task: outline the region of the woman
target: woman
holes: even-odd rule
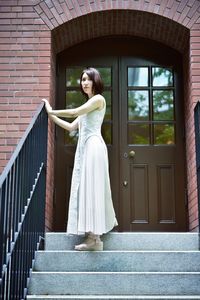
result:
[[[50,118],[57,124],[68,131],[79,130],[79,137],[75,157],[70,196],[67,230],[68,234],[87,234],[86,240],[81,244],[75,246],[75,249],[80,251],[89,250],[103,250],[103,243],[100,238],[101,235],[110,231],[113,227],[118,225],[116,219],[112,201],[108,165],[108,158],[106,145],[101,135],[101,127],[106,109],[106,103],[104,97],[101,95],[103,91],[103,84],[99,72],[93,68],[87,68],[82,72],[80,80],[80,87],[83,94],[87,100],[84,104],[77,108],[61,110],[53,110],[46,99],[43,99]],[[63,120],[57,117],[77,118],[71,123]]]

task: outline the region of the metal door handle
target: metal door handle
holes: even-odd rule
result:
[[[124,186],[126,187],[128,185],[128,181],[125,180],[123,183]]]
[[[129,157],[132,158],[134,157],[136,153],[134,152],[136,151],[131,150],[129,153]]]

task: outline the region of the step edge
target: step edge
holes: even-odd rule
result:
[[[196,272],[191,271],[185,272],[179,271],[181,272],[160,272],[162,271],[154,272],[132,272],[134,271],[126,272],[115,272],[117,271],[111,272],[95,272],[97,271],[92,272],[86,271],[88,272],[79,272],[55,271],[50,272],[48,271],[34,271],[33,270],[32,275],[43,274],[53,274],[61,275],[59,274],[66,275],[64,274],[71,275],[110,275],[132,275],[141,275],[145,274],[152,275],[200,275],[200,271]]]
[[[86,297],[93,299],[95,299],[95,297],[101,297],[102,299],[111,298],[116,299],[116,297],[120,299],[124,299],[122,298],[129,299],[141,299],[142,296],[145,299],[152,299],[153,296],[155,300],[156,299],[169,299],[169,297],[172,299],[179,299],[180,296],[183,299],[200,299],[200,296],[198,295],[173,295],[165,296],[153,295],[149,296],[145,295],[123,295],[125,296],[119,295],[113,295],[115,296],[109,295],[80,295],[76,294],[78,295],[69,295],[70,296],[64,295],[40,295],[27,295],[27,298],[32,298],[34,299],[41,298],[41,297],[45,299],[52,298],[58,298],[58,297],[62,299],[62,298],[65,299],[72,298],[76,299],[77,296],[81,299],[81,298],[83,299]]]
[[[178,253],[176,254],[183,253],[199,253],[200,255],[200,250],[112,250],[94,251],[85,251],[67,250],[59,250],[55,249],[57,250],[40,250],[36,252],[39,253],[59,253],[57,254],[64,253],[78,253],[80,256],[81,254],[79,253]]]
[[[126,235],[157,235],[177,235],[175,234],[182,235],[197,235],[200,233],[196,232],[111,232],[104,234],[104,236],[109,235]],[[77,235],[73,234],[69,234],[65,232],[48,232],[44,233],[47,235],[52,234],[61,234],[66,235],[70,237],[78,236],[82,237],[85,235],[83,234]]]

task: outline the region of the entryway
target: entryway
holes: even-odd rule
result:
[[[97,68],[103,77],[105,88],[104,95],[107,102],[107,109],[102,131],[109,152],[110,172],[113,200],[119,224],[118,231],[186,231],[186,206],[185,173],[183,105],[181,58],[178,53],[164,46],[148,40],[127,38],[105,38],[88,41],[62,52],[58,57],[57,64],[57,99],[56,108],[71,108],[82,104],[84,99],[80,92],[79,83],[80,74],[85,67],[90,66]],[[63,231],[66,227],[68,202],[69,196],[74,153],[76,148],[77,132],[73,133],[71,136],[62,129],[56,128],[56,135],[55,209],[54,222],[55,231]]]

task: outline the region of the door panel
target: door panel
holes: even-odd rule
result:
[[[155,66],[155,63],[145,60],[141,61],[136,58],[121,58],[122,87],[121,130],[121,144],[123,156],[121,154],[122,175],[123,181],[122,196],[127,202],[123,209],[123,227],[127,231],[131,230],[148,231],[154,230],[159,231],[167,230],[168,231],[180,230],[185,228],[184,175],[184,165],[177,164],[179,155],[184,161],[183,142],[182,136],[178,135],[177,130],[180,130],[181,125],[176,104],[179,100],[176,96],[175,77],[173,68]],[[127,220],[127,212],[130,211],[129,216]],[[182,186],[181,190],[178,189]]]
[[[174,171],[174,166],[172,165],[161,165],[157,166],[157,179],[158,185],[157,183],[158,204],[158,219],[159,223],[175,223],[175,216],[176,218],[175,209],[175,189],[174,182],[175,184]]]
[[[183,121],[183,111],[181,93],[181,75],[180,64],[173,53],[160,58],[155,57],[154,45],[151,45],[150,57],[146,59],[141,57],[145,57],[145,42],[131,44],[131,40],[126,40],[122,46],[121,39],[113,41],[113,39],[106,41],[107,48],[102,50],[101,41],[89,45],[91,49],[88,53],[88,44],[67,50],[58,57],[57,109],[75,107],[83,103],[84,99],[80,92],[79,83],[79,77],[83,69],[87,66],[97,67],[103,77],[105,88],[104,95],[107,102],[107,109],[102,129],[102,133],[108,149],[111,185],[114,205],[119,225],[117,230],[122,231],[186,231],[184,149],[184,136],[182,127]],[[55,185],[55,213],[54,217],[55,223],[54,230],[64,231],[66,227],[69,195],[73,162],[77,139],[77,133],[70,134],[57,127],[56,132],[56,162]],[[120,56],[127,51],[129,56]]]
[[[148,166],[146,165],[139,165],[131,163],[130,166],[130,192],[132,196],[131,207],[131,221],[133,224],[136,223],[143,223],[147,224],[149,221],[149,196],[148,175]]]

